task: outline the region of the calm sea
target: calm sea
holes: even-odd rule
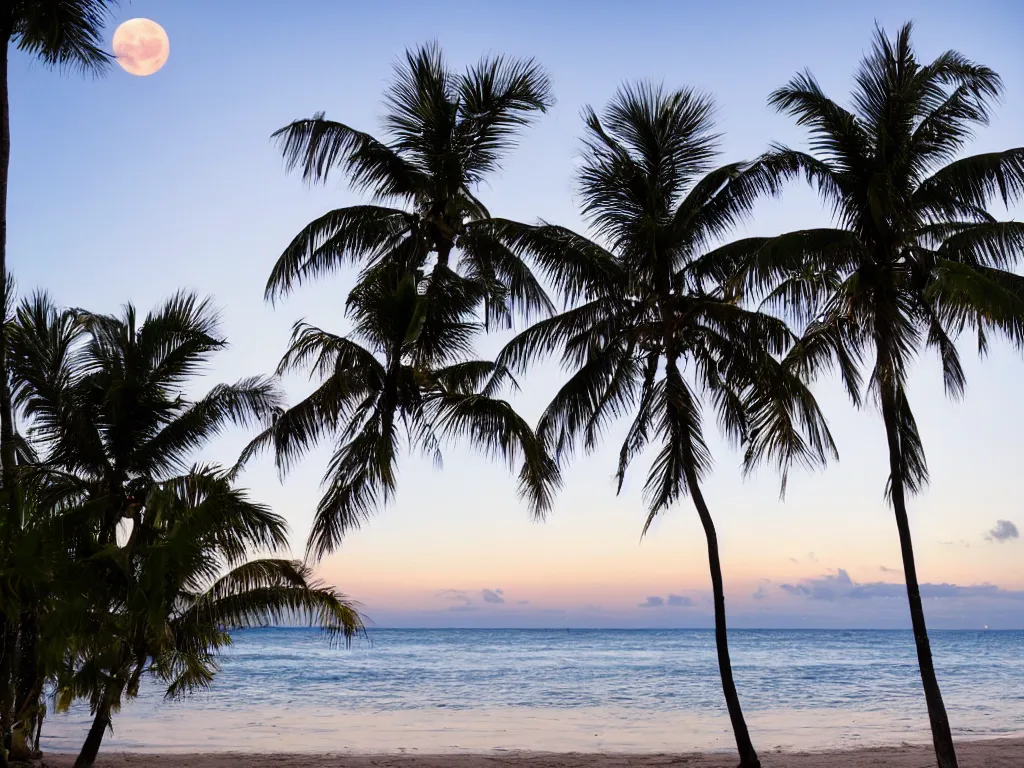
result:
[[[710,631],[376,630],[349,649],[329,647],[317,632],[301,628],[239,631],[211,690],[180,702],[165,702],[153,686],[117,714],[107,748],[158,751],[224,750],[353,751],[479,751],[521,749],[553,751],[674,751],[730,749],[731,744]],[[737,631],[731,634],[734,670],[751,729],[759,748],[817,749],[930,740],[911,633],[894,631]],[[955,733],[964,739],[1016,735],[1024,731],[1024,632],[958,631],[932,633],[936,666]],[[77,750],[87,728],[88,712],[79,709],[66,716],[51,715],[44,729],[45,748]]]

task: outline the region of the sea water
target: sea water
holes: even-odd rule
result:
[[[211,689],[178,701],[166,702],[159,687],[150,684],[116,716],[104,749],[150,751],[203,751],[432,752],[515,750],[651,752],[731,749],[733,745],[718,674],[713,632],[702,630],[373,630],[350,648],[332,646],[314,629],[251,629],[236,633]],[[736,683],[755,742],[762,749],[819,749],[930,741],[912,634],[904,631],[735,631],[729,635]],[[1024,631],[935,631],[931,634],[936,670],[956,737],[985,738],[1024,733]],[[88,709],[80,706],[67,715],[49,715],[44,728],[44,749],[78,750],[89,722]]]

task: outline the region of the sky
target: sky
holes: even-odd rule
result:
[[[977,133],[972,152],[1024,145],[1024,58],[1019,47],[1024,7],[1016,2],[630,2],[496,3],[203,0],[123,2],[105,36],[108,46],[117,23],[132,17],[151,17],[167,30],[172,51],[164,69],[149,78],[132,77],[116,67],[102,80],[52,72],[15,51],[9,61],[12,134],[8,258],[22,294],[44,286],[61,304],[112,312],[127,300],[145,310],[182,286],[215,298],[231,348],[217,357],[196,390],[274,369],[296,319],[344,333],[343,302],[354,277],[349,271],[302,288],[275,307],[263,302],[263,286],[276,257],[301,226],[329,209],[359,202],[340,177],[313,190],[285,172],[270,132],[314,111],[375,133],[393,64],[406,48],[437,39],[458,69],[489,53],[536,57],[550,72],[558,104],[532,128],[479,195],[494,214],[525,221],[546,220],[583,230],[572,183],[584,105],[604,105],[621,82],[646,79],[709,91],[717,100],[723,162],[754,157],[773,140],[803,147],[802,131],[766,106],[767,94],[807,67],[832,97],[844,102],[877,21],[890,31],[913,19],[918,54],[927,60],[952,47],[1000,72],[1007,91],[991,125]],[[606,445],[566,469],[564,487],[547,522],[532,522],[508,470],[455,445],[446,451],[443,470],[416,456],[402,458],[397,499],[319,565],[319,575],[357,600],[377,627],[704,627],[712,624],[705,538],[688,499],[664,513],[642,540],[644,456],[617,497],[612,477],[624,423],[607,434]],[[842,456],[824,472],[794,474],[783,502],[772,471],[743,478],[736,452],[714,438],[715,472],[703,488],[718,527],[730,621],[736,627],[908,627],[895,523],[882,495],[888,466],[878,412],[853,410],[835,381],[825,379],[815,387]],[[1024,558],[1020,434],[1024,429],[1022,354],[1000,343],[980,362],[967,339],[962,346],[969,385],[963,402],[946,401],[935,355],[921,357],[911,377],[911,395],[927,452],[933,482],[910,506],[919,575],[932,628],[1024,628]],[[268,459],[254,463],[242,479],[253,494],[290,520],[295,554],[301,554],[328,456],[328,445],[309,455],[282,483]],[[794,185],[781,200],[764,201],[737,237],[827,225],[829,218],[809,191]],[[513,403],[534,421],[564,374],[552,363],[531,369]],[[231,463],[248,437],[239,431],[217,441],[201,458]],[[480,356],[493,356],[507,338],[496,334],[479,344]],[[309,382],[291,377],[284,383],[292,401],[309,391]],[[1022,207],[998,215],[1021,220]]]

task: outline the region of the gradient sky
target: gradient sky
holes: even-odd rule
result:
[[[340,331],[350,273],[301,289],[274,309],[262,301],[263,284],[277,255],[302,225],[328,209],[357,201],[341,180],[311,191],[285,172],[268,135],[291,120],[325,109],[329,117],[376,132],[392,64],[405,48],[436,38],[459,68],[488,52],[537,57],[551,72],[558,105],[533,128],[481,196],[496,215],[582,227],[573,198],[572,176],[583,105],[603,106],[621,81],[648,78],[709,91],[718,99],[724,161],[753,157],[773,139],[800,145],[802,132],[764,106],[767,94],[808,66],[832,97],[845,99],[876,20],[893,32],[905,19],[915,20],[917,51],[925,59],[953,47],[1002,73],[1007,94],[991,126],[978,134],[974,151],[1024,145],[1024,9],[1016,2],[710,3],[647,2],[619,3],[342,3],[326,0],[275,3],[252,0],[137,0],[123,5],[105,37],[124,19],[144,15],[166,27],[172,46],[167,66],[151,78],[134,78],[116,68],[102,81],[60,75],[11,53],[12,158],[8,258],[23,293],[45,285],[59,302],[109,312],[128,299],[145,309],[181,286],[215,296],[232,347],[217,359],[203,386],[273,369],[297,318]],[[322,564],[321,574],[361,602],[380,626],[710,626],[711,614],[704,537],[688,500],[668,511],[641,542],[643,458],[617,498],[611,476],[622,425],[608,435],[609,446],[569,468],[556,508],[546,523],[533,523],[515,497],[515,481],[505,469],[457,448],[448,450],[442,472],[417,457],[402,461],[398,499]],[[816,388],[841,450],[841,463],[820,474],[793,476],[784,504],[771,471],[743,480],[737,455],[715,441],[716,473],[704,488],[719,528],[730,617],[736,627],[891,627],[908,625],[895,524],[882,496],[887,470],[882,423],[874,411],[855,412],[832,381]],[[946,402],[935,356],[920,360],[910,388],[929,458],[933,484],[910,506],[920,571],[930,623],[938,627],[1024,627],[1024,541],[988,535],[1002,519],[1024,528],[1021,506],[1022,360],[1018,352],[996,344],[982,366],[965,341],[968,396],[960,403]],[[311,455],[281,485],[269,460],[254,464],[243,478],[254,494],[290,519],[296,553],[302,550],[326,461],[327,448]],[[794,187],[782,201],[765,202],[739,236],[821,225],[829,220],[810,192]],[[530,372],[515,403],[533,420],[560,382],[553,364]],[[231,462],[246,439],[240,432],[218,441],[205,458]],[[479,346],[481,355],[493,355],[504,339],[494,337]],[[310,386],[298,379],[285,382],[293,400]]]

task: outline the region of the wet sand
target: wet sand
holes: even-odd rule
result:
[[[735,768],[737,761],[733,755],[574,753],[562,754],[527,752],[511,752],[506,754],[370,755],[217,753],[157,755],[113,751],[102,755],[96,764],[97,768],[261,768],[664,768],[679,766],[687,768]],[[761,754],[763,768],[929,768],[936,764],[930,746],[902,746],[816,752],[765,752]],[[1024,738],[987,741],[961,742],[957,747],[961,768],[1021,768],[1024,764]],[[40,765],[50,768],[70,768],[74,760],[74,755],[48,755]]]

